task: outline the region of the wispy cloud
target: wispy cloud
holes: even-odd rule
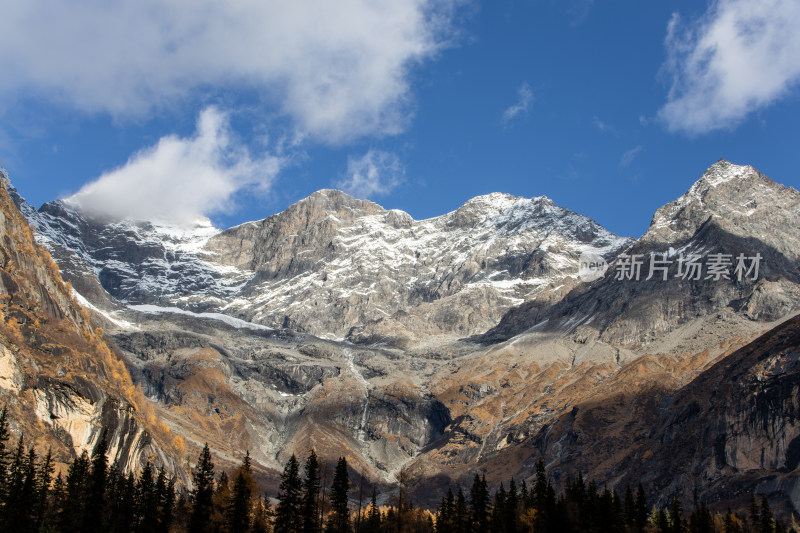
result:
[[[684,23],[676,12],[669,22],[665,41],[668,57],[663,69],[672,79],[667,101],[658,114],[671,131],[681,131],[691,134],[701,134],[712,130],[734,127],[750,113],[770,105],[784,96],[797,86],[800,75],[800,3],[795,0],[715,0],[700,20]]]
[[[232,206],[233,195],[244,188],[255,188],[264,194],[268,191],[282,163],[281,159],[268,154],[256,159],[252,158],[247,148],[240,144],[230,131],[227,115],[213,107],[204,110],[199,116],[194,136],[187,138],[168,136],[161,138],[158,143],[133,155],[125,165],[101,176],[67,199],[94,215],[182,223],[194,221],[204,215],[228,211]]]
[[[628,167],[632,164],[634,160],[643,150],[643,146],[637,146],[633,148],[624,152],[621,157],[619,163],[619,168],[624,168]]]
[[[88,0],[29,0],[4,4],[0,24],[0,95],[13,106],[13,97],[38,98],[90,112],[107,112],[119,117],[138,117],[202,91],[243,88],[256,90],[291,120],[299,135],[340,144],[364,135],[386,135],[404,130],[411,113],[410,71],[422,61],[432,58],[454,37],[454,14],[463,0],[415,0],[408,2],[376,2],[369,0],[318,0],[229,2],[205,0],[119,0],[111,2]]]
[[[568,12],[572,19],[570,26],[574,28],[580,25],[588,16],[594,3],[594,0],[575,0],[568,9]]]
[[[507,125],[509,123],[521,114],[527,114],[533,101],[534,97],[532,90],[528,82],[524,82],[517,90],[518,99],[516,103],[506,109],[503,113],[502,118],[502,122]]]
[[[386,195],[395,189],[403,182],[405,170],[399,159],[395,154],[378,150],[370,150],[359,158],[349,158],[346,176],[341,180],[335,183],[335,186],[356,197],[363,198],[369,198]]]
[[[617,133],[614,127],[601,120],[596,114],[593,118],[593,123],[598,130],[605,133]]]

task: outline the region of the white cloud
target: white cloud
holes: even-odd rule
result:
[[[503,123],[507,124],[512,120],[521,114],[527,113],[533,101],[534,96],[529,84],[525,82],[517,89],[518,100],[515,104],[506,109],[503,113],[502,119]]]
[[[683,24],[679,16],[674,14],[669,24],[665,44],[669,55],[663,69],[673,78],[667,102],[658,114],[670,130],[696,134],[735,126],[750,113],[773,103],[788,93],[800,80],[800,3],[796,0],[716,0],[700,20],[688,25]]]
[[[230,209],[233,195],[242,188],[251,187],[266,193],[281,165],[281,159],[268,155],[253,160],[246,148],[238,143],[231,133],[226,115],[212,106],[200,113],[195,134],[192,138],[182,138],[172,135],[161,138],[158,143],[133,155],[125,165],[102,175],[96,180],[84,186],[67,200],[95,215],[182,223],[191,222],[205,215]]]
[[[39,97],[90,112],[106,112],[123,117],[138,116],[201,91],[228,88],[256,89],[293,120],[299,134],[338,144],[363,135],[393,134],[404,129],[409,116],[410,89],[409,72],[416,64],[437,54],[454,34],[453,16],[461,0],[293,0],[246,0],[230,2],[215,0],[116,0],[104,3],[91,0],[29,0],[4,3],[0,24],[0,97]]]
[[[593,123],[598,130],[605,133],[606,132],[616,134],[616,131],[614,127],[604,122],[595,114],[593,118]]]
[[[402,183],[404,176],[404,169],[398,157],[394,154],[378,150],[370,150],[359,158],[349,158],[346,177],[334,185],[355,197],[368,198],[388,194]]]
[[[643,146],[637,146],[633,148],[624,152],[621,157],[619,164],[619,168],[624,168],[630,166],[633,162],[637,155],[643,150]]]

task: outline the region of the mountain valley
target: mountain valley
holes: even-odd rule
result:
[[[656,211],[648,231],[639,239],[620,237],[545,197],[520,198],[498,193],[475,198],[454,212],[424,221],[333,190],[322,190],[273,216],[222,231],[201,219],[189,228],[156,221],[99,220],[66,199],[33,208],[18,195],[6,177],[1,195],[5,241],[3,287],[15,309],[29,308],[20,335],[11,332],[11,316],[19,324],[22,311],[4,312],[0,390],[20,430],[59,446],[63,456],[92,447],[104,430],[115,436],[115,457],[132,470],[152,456],[188,483],[186,464],[207,441],[223,467],[237,465],[247,449],[264,483],[275,490],[278,471],[292,453],[304,457],[312,447],[328,465],[344,454],[353,470],[388,490],[404,470],[412,475],[422,505],[435,505],[454,482],[466,486],[477,471],[493,481],[533,478],[540,457],[557,485],[578,474],[619,489],[635,478],[652,481],[654,502],[665,503],[678,491],[690,502],[736,502],[751,489],[794,513],[800,510],[798,383],[800,287],[800,192],[777,184],[751,167],[720,161],[711,166],[686,194]],[[708,263],[716,256],[731,258],[729,276],[683,276],[681,259],[692,254]],[[609,269],[600,278],[585,282],[579,274],[582,255],[606,260]],[[738,255],[759,259],[759,271],[737,276],[733,269]],[[633,256],[645,259],[640,280],[619,275]],[[648,277],[648,265],[659,256],[665,268]],[[120,394],[106,367],[131,389]],[[61,272],[47,266],[42,246],[48,250]],[[19,274],[35,280],[29,289],[12,276]],[[59,335],[48,333],[49,324],[59,324]],[[22,215],[35,231],[35,245]]]

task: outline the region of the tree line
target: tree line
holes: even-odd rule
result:
[[[568,480],[563,491],[557,495],[540,460],[530,488],[524,479],[518,485],[513,478],[490,492],[485,476],[476,474],[467,493],[460,487],[450,488],[435,511],[415,505],[408,473],[403,471],[388,500],[379,505],[375,487],[364,504],[363,478],[353,491],[346,457],[339,458],[329,484],[328,474],[313,449],[302,466],[293,454],[282,471],[278,496],[272,500],[261,491],[252,470],[248,453],[235,471],[216,474],[209,447],[205,445],[192,472],[192,491],[177,490],[175,479],[146,462],[138,474],[124,473],[118,465],[109,465],[105,435],[90,455],[86,452],[72,461],[65,475],[56,474],[51,453],[41,456],[20,437],[15,446],[9,447],[10,436],[5,409],[0,414],[0,531],[72,533],[86,532],[141,533],[537,533],[561,532],[636,533],[776,533],[799,531],[792,518],[791,529],[775,518],[765,497],[758,502],[753,494],[748,511],[742,517],[728,510],[725,514],[715,513],[703,505],[687,513],[675,496],[667,508],[650,507],[641,484],[634,491],[627,487],[623,496],[581,478]]]
[[[623,496],[608,488],[599,489],[594,482],[586,482],[580,474],[577,479],[568,479],[562,492],[558,497],[546,474],[541,458],[538,462],[533,486],[529,488],[523,479],[518,486],[513,478],[506,485],[502,483],[491,497],[484,476],[475,475],[467,497],[459,486],[454,496],[452,488],[442,500],[437,511],[435,525],[436,533],[541,533],[580,532],[615,533],[782,533],[788,531],[800,531],[792,518],[791,530],[783,521],[776,520],[765,496],[758,502],[752,492],[749,512],[744,516],[737,516],[729,508],[725,514],[712,512],[704,503],[689,512],[685,512],[676,494],[667,508],[650,507],[641,483],[634,492],[628,485]]]

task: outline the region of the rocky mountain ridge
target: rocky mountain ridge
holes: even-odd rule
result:
[[[547,457],[555,476],[582,471],[600,483],[618,484],[631,472],[629,430],[645,436],[666,402],[739,349],[799,311],[798,218],[800,192],[778,185],[751,168],[719,161],[682,197],[657,211],[648,232],[637,241],[615,237],[588,219],[557,206],[544,197],[526,199],[497,194],[476,198],[455,212],[424,221],[333,191],[321,191],[274,216],[219,232],[201,223],[186,234],[157,224],[90,220],[65,202],[48,203],[38,211],[17,200],[70,279],[125,356],[132,378],[162,409],[163,420],[193,448],[207,441],[231,464],[247,448],[259,469],[272,474],[292,452],[302,455],[314,446],[324,459],[346,452],[355,468],[377,482],[392,483],[403,468],[422,480],[421,491],[436,502],[451,481],[465,482],[478,469],[500,479],[529,476],[539,454]],[[750,462],[729,462],[714,483],[774,492],[771,474],[752,472]],[[758,275],[709,277],[708,264],[714,255],[761,257]],[[610,268],[596,280],[583,282],[578,275],[578,259],[583,252],[606,259]],[[704,266],[699,278],[680,276],[680,259],[694,254]],[[639,279],[617,275],[634,256],[644,261]],[[647,281],[651,255],[669,263]],[[766,447],[763,436],[744,428],[741,436]],[[665,447],[658,464],[665,472],[670,450]],[[759,364],[745,357],[740,364],[753,368]],[[775,424],[791,416],[781,411]],[[708,495],[727,497],[716,488]],[[578,433],[569,420],[581,421]],[[780,479],[793,479],[794,469]]]
[[[91,453],[100,440],[105,438],[109,449],[109,459],[124,471],[137,471],[148,461],[173,473],[182,485],[189,482],[181,463],[182,445],[157,418],[157,408],[137,392],[118,351],[93,324],[88,314],[72,297],[71,288],[63,282],[57,267],[46,250],[35,243],[33,234],[8,192],[16,194],[3,172],[0,176],[0,401],[8,411],[13,433],[42,449],[51,449],[56,463],[63,466],[83,451]]]
[[[723,160],[711,166],[686,194],[657,211],[647,232],[626,252],[626,256],[613,261],[603,278],[578,287],[554,305],[544,302],[532,301],[511,310],[498,325],[481,338],[485,343],[508,339],[534,325],[554,331],[580,330],[582,335],[645,351],[651,342],[653,350],[671,352],[684,346],[666,346],[662,337],[705,317],[727,318],[735,322],[772,321],[797,312],[800,295],[800,268],[797,261],[800,242],[800,192],[781,186],[748,166],[737,166]],[[698,276],[680,275],[681,261],[694,255],[702,270]],[[708,264],[719,253],[728,264],[725,276],[709,276]],[[746,268],[750,268],[758,255],[758,271],[740,277],[735,274],[737,258],[744,254]],[[630,268],[621,280],[620,273],[635,255],[642,265],[638,275],[629,279]],[[654,260],[666,270],[655,270],[650,280],[650,267]]]
[[[122,303],[174,306],[197,312],[218,312],[274,328],[286,327],[327,337],[410,345],[433,335],[456,338],[481,332],[495,324],[507,309],[537,295],[555,293],[575,283],[578,258],[585,250],[611,258],[632,242],[612,234],[589,219],[557,206],[545,197],[525,199],[497,193],[473,199],[453,213],[417,222],[406,213],[355,199],[339,191],[322,190],[269,218],[217,232],[205,221],[193,227],[180,229],[146,222],[93,220],[67,201],[46,203],[38,212],[23,206],[41,237],[90,299],[103,296],[95,287],[88,287],[95,275],[105,291]],[[473,313],[452,313],[455,307],[476,309]]]

